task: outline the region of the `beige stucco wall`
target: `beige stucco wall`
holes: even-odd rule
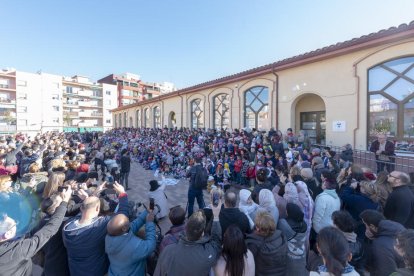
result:
[[[300,127],[299,111],[321,111],[324,103],[326,112],[326,144],[340,146],[348,142],[361,149],[366,149],[367,129],[367,70],[371,67],[387,60],[409,55],[414,55],[414,39],[401,41],[331,58],[284,70],[276,71],[276,75],[268,74],[207,89],[203,89],[189,94],[185,94],[162,100],[161,102],[141,105],[140,107],[132,107],[128,112],[128,119],[131,115],[135,124],[135,110],[141,109],[142,115],[145,108],[150,108],[150,125],[153,126],[153,118],[152,111],[155,104],[161,107],[162,126],[168,125],[169,115],[172,110],[176,115],[177,126],[190,127],[191,123],[190,105],[192,100],[201,98],[204,112],[204,125],[207,129],[213,126],[213,99],[217,94],[226,93],[230,96],[231,123],[230,128],[232,129],[244,127],[244,101],[243,92],[254,86],[264,86],[269,88],[269,124],[275,128],[278,119],[278,128],[283,131],[290,127],[298,131]],[[346,121],[346,132],[333,132],[332,127],[333,121]],[[276,115],[276,88],[278,77],[279,111]],[[124,113],[123,109],[113,114]]]

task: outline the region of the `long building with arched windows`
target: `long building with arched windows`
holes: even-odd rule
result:
[[[247,127],[266,130],[272,127],[285,131],[290,127],[296,132],[303,130],[314,143],[340,146],[350,142],[355,148],[366,149],[369,142],[378,132],[385,132],[395,141],[398,147],[414,152],[414,21],[409,24],[405,24],[350,40],[239,73],[203,83],[155,98],[112,110],[114,127],[155,127],[224,128],[232,129]]]

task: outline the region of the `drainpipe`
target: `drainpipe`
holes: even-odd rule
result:
[[[279,78],[278,74],[277,74],[274,66],[273,66],[272,70],[272,74],[275,76],[275,80],[276,98],[276,130],[279,130],[279,123],[278,125],[279,119]]]
[[[178,95],[181,99],[181,129],[183,126],[183,99],[182,94],[181,96],[179,91],[178,94]]]
[[[357,80],[356,85],[356,90],[357,100],[356,102],[357,110],[356,114],[357,122],[356,126],[353,131],[353,147],[355,150],[356,144],[356,134],[357,130],[359,130],[360,112],[359,106],[360,102],[360,78],[357,74],[357,64],[355,64],[353,65],[354,69],[354,76]]]

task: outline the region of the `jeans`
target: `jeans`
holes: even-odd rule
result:
[[[126,189],[128,188],[128,184],[129,172],[121,172],[120,175],[120,184],[124,186],[125,190]]]
[[[195,189],[191,187],[190,187],[188,191],[188,217],[189,217],[193,214],[193,210],[195,201],[196,198],[197,200],[197,201],[199,209],[203,209],[205,206],[203,194],[203,190],[199,189]]]

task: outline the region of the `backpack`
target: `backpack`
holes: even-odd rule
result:
[[[200,165],[197,165],[196,172],[194,179],[193,187],[197,189],[206,189],[207,187],[208,177],[209,177],[208,173],[206,169]]]

